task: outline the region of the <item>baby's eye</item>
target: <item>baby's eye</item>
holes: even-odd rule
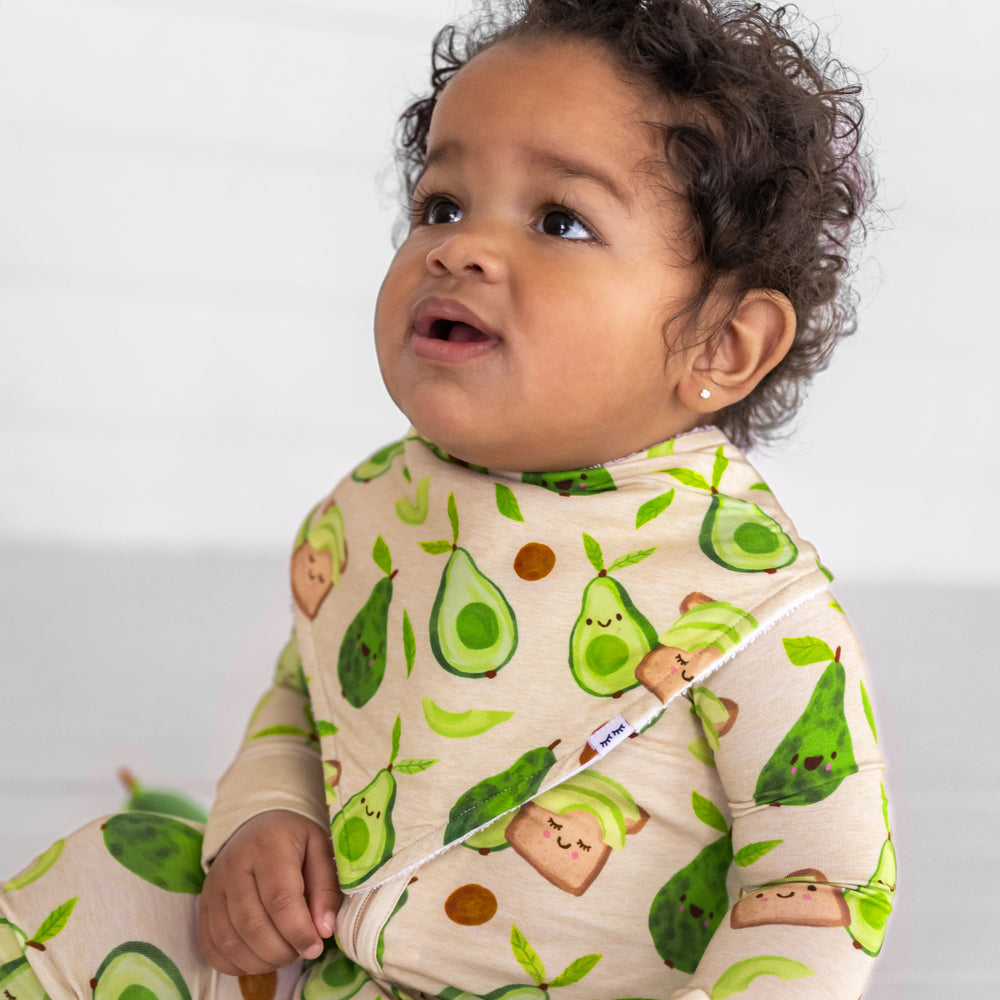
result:
[[[554,208],[546,211],[535,228],[544,234],[570,240],[594,240],[594,235],[580,219],[566,209]]]
[[[418,200],[414,206],[413,216],[416,221],[424,224],[431,225],[454,223],[461,220],[463,213],[461,208],[453,201],[446,197],[432,197],[422,200]]]

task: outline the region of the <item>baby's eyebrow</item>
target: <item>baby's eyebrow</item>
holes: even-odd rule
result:
[[[541,150],[534,150],[530,157],[533,165],[557,175],[562,178],[579,178],[591,180],[603,188],[622,204],[628,206],[632,202],[611,176],[594,164],[561,156],[552,152]]]
[[[594,164],[564,156],[545,149],[531,149],[527,151],[527,159],[533,167],[567,179],[580,178],[592,181],[604,189],[623,205],[630,206],[632,201],[612,176]],[[460,156],[463,150],[461,142],[452,139],[428,151],[417,180],[419,181],[428,170],[456,156]]]

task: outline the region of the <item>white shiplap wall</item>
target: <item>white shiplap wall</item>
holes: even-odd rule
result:
[[[376,179],[385,169],[394,115],[423,80],[429,39],[438,26],[468,3],[458,0],[0,0],[0,532],[5,543],[277,550],[285,545],[301,514],[357,457],[403,427],[378,378],[369,334],[372,300],[387,259],[395,207]],[[965,508],[968,498],[997,484],[984,460],[1000,422],[991,372],[999,353],[988,331],[998,212],[992,193],[992,122],[998,97],[991,50],[1000,22],[998,9],[960,0],[948,6],[951,23],[976,24],[973,32],[946,32],[930,5],[859,0],[804,0],[802,7],[835,35],[837,47],[867,75],[876,99],[871,108],[894,228],[882,235],[866,273],[862,331],[819,382],[794,443],[763,466],[768,477],[831,564],[854,577],[912,577],[927,572],[927,546],[913,541],[935,536],[934,571],[938,580],[997,579],[1000,552]]]
[[[5,486],[0,494],[0,524],[8,540],[237,547],[281,547],[303,510],[358,454],[404,426],[381,387],[370,342],[371,304],[391,251],[389,231],[396,210],[389,191],[380,191],[395,114],[422,79],[432,32],[454,10],[451,2],[392,3],[222,0],[16,0],[0,5],[0,426]]]

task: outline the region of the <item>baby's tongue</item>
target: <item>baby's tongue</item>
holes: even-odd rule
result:
[[[483,333],[479,330],[473,327],[463,323],[455,323],[449,332],[448,338],[451,343],[467,343],[480,341],[486,339]]]

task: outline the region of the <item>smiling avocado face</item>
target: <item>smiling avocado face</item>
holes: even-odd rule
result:
[[[376,582],[369,598],[345,631],[338,655],[338,677],[345,700],[355,708],[361,708],[375,695],[384,677],[386,664],[388,616],[393,594],[393,579],[387,576]]]
[[[569,665],[574,678],[585,691],[599,697],[611,696],[637,686],[635,673],[637,665],[657,642],[655,629],[633,603],[624,587],[611,577],[600,575],[588,583],[583,594],[580,613],[574,625],[570,639]]]
[[[687,973],[694,972],[712,937],[728,911],[728,895],[726,889],[726,875],[733,858],[732,843],[728,834],[707,845],[693,861],[675,874],[657,893],[650,908],[648,926],[656,950],[668,966]]]
[[[357,886],[391,857],[395,835],[391,817],[396,795],[396,781],[388,769],[381,769],[368,785],[349,799],[341,811],[336,814],[331,825],[331,836],[337,861],[338,873],[342,888],[347,889]]]
[[[803,806],[815,803],[832,794],[846,777],[858,771],[852,740],[844,712],[844,702],[846,677],[843,665],[835,661],[828,665],[815,687],[807,707],[779,744],[761,772],[755,789],[754,800],[757,805]]]

